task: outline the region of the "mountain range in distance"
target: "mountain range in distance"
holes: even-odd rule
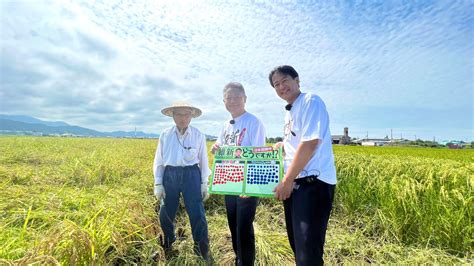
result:
[[[26,135],[49,136],[72,136],[95,137],[107,137],[130,138],[159,138],[159,134],[146,133],[141,131],[124,131],[102,132],[95,130],[78,126],[70,125],[62,121],[47,121],[38,119],[30,116],[16,115],[8,115],[0,114],[0,134],[7,135]]]

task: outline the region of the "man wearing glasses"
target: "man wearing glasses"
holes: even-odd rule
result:
[[[246,96],[244,88],[241,83],[231,82],[226,85],[223,90],[224,104],[231,116],[230,120],[226,120],[216,142],[213,146],[211,151],[213,154],[218,150],[220,146],[265,146],[266,135],[263,123],[255,116],[245,111]],[[253,225],[258,201],[256,197],[247,197],[241,196],[225,195],[225,203],[228,223],[232,238],[232,245],[236,256],[235,265],[253,265],[255,260],[255,238]]]
[[[201,115],[201,110],[184,102],[178,102],[169,107],[163,109],[162,113],[173,118],[175,125],[165,130],[161,133],[155,156],[153,169],[154,173],[154,193],[157,199],[161,204],[159,216],[161,227],[164,234],[163,245],[165,252],[169,252],[173,243],[176,239],[174,224],[179,203],[180,194],[182,193],[185,205],[190,221],[194,243],[194,251],[210,263],[208,229],[203,202],[208,198],[208,177],[210,173],[209,169],[205,135],[195,128],[189,125],[192,119]]]
[[[330,130],[329,129],[329,117],[324,103],[319,96],[308,93],[301,93],[300,88],[300,82],[298,74],[294,68],[287,65],[275,67],[269,74],[269,81],[279,97],[286,101],[286,111],[284,133],[284,141],[277,144],[273,148],[283,147],[285,151],[285,176],[275,189],[275,198],[284,201],[285,219],[289,241],[295,255],[296,265],[323,265],[323,250],[326,231],[333,200],[336,182],[336,175]]]

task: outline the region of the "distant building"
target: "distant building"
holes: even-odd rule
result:
[[[462,149],[463,145],[462,144],[454,143],[448,143],[447,145],[449,149]]]
[[[446,146],[450,149],[462,149],[463,147],[464,142],[462,141],[452,141],[448,143],[447,144]]]
[[[351,140],[348,133],[348,127],[345,127],[344,130],[344,134],[342,135],[333,135],[331,136],[332,140],[332,144],[336,144],[345,145],[350,144]]]
[[[391,141],[388,139],[365,139],[361,141],[361,145],[364,146],[385,146],[391,144]]]
[[[387,137],[380,139],[375,138],[371,139],[365,138],[367,139],[359,139],[354,141],[354,143],[364,146],[382,146],[403,145],[408,143],[410,142],[406,139],[395,139],[391,140]]]
[[[440,142],[439,143],[439,144],[447,146],[450,149],[462,149],[466,144],[466,142],[462,141],[451,140],[449,141],[445,140]]]

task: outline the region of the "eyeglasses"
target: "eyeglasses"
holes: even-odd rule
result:
[[[183,113],[175,113],[174,111],[173,116],[182,117],[188,117],[192,115],[193,114],[189,112]]]
[[[273,87],[276,88],[282,85],[286,85],[288,83],[289,79],[286,77],[282,79],[277,81],[273,82]]]
[[[244,97],[242,96],[233,96],[231,97],[224,97],[224,101],[227,102],[234,101],[238,101],[242,99]]]

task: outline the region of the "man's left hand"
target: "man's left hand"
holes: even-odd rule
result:
[[[285,200],[289,198],[290,197],[293,190],[293,182],[282,182],[278,184],[273,191],[275,192],[275,198],[277,198],[279,200]]]
[[[201,183],[201,191],[203,202],[207,200],[209,197],[208,189],[208,185],[207,183],[203,183],[202,185]]]

